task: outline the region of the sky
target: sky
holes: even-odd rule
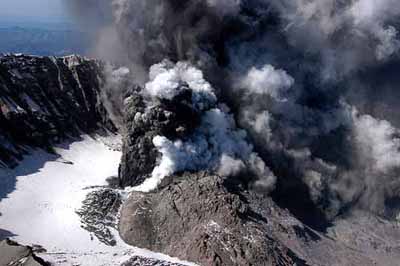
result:
[[[63,21],[68,20],[62,1],[65,0],[0,0],[0,19],[31,19],[43,21]]]

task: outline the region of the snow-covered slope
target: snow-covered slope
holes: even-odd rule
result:
[[[70,143],[64,143],[55,147],[57,155],[52,155],[40,150],[34,152],[23,160],[18,167],[12,170],[0,169],[0,188],[14,186],[13,192],[0,194],[6,197],[0,198],[0,227],[15,234],[13,239],[23,244],[38,244],[47,249],[47,253],[39,255],[45,259],[60,265],[118,265],[136,255],[178,262],[178,261],[163,255],[131,247],[123,243],[116,232],[117,245],[113,247],[105,245],[90,233],[81,228],[80,218],[75,211],[80,208],[82,200],[94,188],[89,187],[106,185],[106,177],[118,175],[118,167],[121,155],[119,151],[112,150],[101,141],[85,136],[80,140]]]

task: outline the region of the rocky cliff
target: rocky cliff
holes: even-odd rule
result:
[[[0,56],[0,166],[15,166],[22,156],[32,147],[38,147],[50,149],[51,143],[57,142],[69,136],[78,136],[83,133],[90,133],[97,129],[105,129],[114,131],[115,127],[108,116],[101,99],[100,88],[104,84],[103,67],[99,61],[91,60],[77,56],[70,56],[61,58],[47,57],[39,57],[19,55]]]

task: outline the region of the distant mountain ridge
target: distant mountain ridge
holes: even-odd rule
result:
[[[86,33],[80,31],[71,26],[64,24],[49,25],[43,24],[33,24],[30,26],[21,24],[13,26],[9,23],[2,25],[0,22],[0,53],[20,53],[37,55],[42,56],[62,56],[70,54],[86,54],[87,47],[89,46],[89,40]]]

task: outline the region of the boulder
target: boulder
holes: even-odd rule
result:
[[[0,265],[4,266],[8,265],[17,266],[48,266],[51,265],[35,255],[32,247],[27,246],[23,246],[11,240],[7,239],[0,242]]]

